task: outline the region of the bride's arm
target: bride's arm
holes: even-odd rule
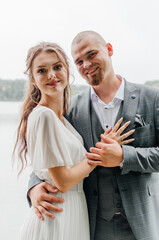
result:
[[[76,185],[86,177],[87,177],[90,172],[96,167],[94,166],[90,166],[92,165],[88,164],[88,160],[89,159],[85,158],[80,163],[76,165],[71,168],[67,168],[66,166],[63,166],[51,168],[48,169],[52,180],[55,184],[58,189],[62,192],[66,192],[70,189],[74,187]]]

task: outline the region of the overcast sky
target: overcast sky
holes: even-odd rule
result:
[[[13,79],[25,78],[23,73],[25,69],[25,60],[28,49],[34,45],[41,41],[51,41],[60,44],[64,49],[72,62],[70,52],[70,47],[73,37],[79,32],[85,30],[93,30],[98,32],[104,37],[106,41],[111,43],[114,48],[114,54],[112,58],[114,68],[116,73],[123,75],[126,79],[132,82],[143,83],[148,80],[152,80],[159,79],[159,0],[68,0],[13,0],[1,1],[0,8],[0,79]],[[75,83],[85,83],[76,72],[73,62],[72,65],[72,70],[76,78]]]

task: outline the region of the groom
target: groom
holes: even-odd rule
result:
[[[87,151],[91,151],[87,155],[90,164],[99,165],[84,181],[84,188],[87,200],[90,222],[91,240],[139,240],[143,239],[150,240],[159,240],[159,234],[158,222],[159,214],[159,127],[159,91],[146,86],[130,83],[120,76],[114,74],[111,58],[113,51],[111,44],[107,43],[98,33],[91,31],[85,31],[78,34],[74,39],[72,43],[72,56],[79,72],[91,87],[86,91],[73,98],[71,102],[71,106],[66,117],[70,122],[83,137]],[[40,180],[32,174],[29,185],[29,195],[39,217],[41,212],[48,216],[54,216],[46,210],[58,211],[62,210],[58,208],[48,202],[62,202],[62,200],[47,194],[47,191],[54,192],[54,189],[46,183],[40,183]],[[100,143],[100,135],[103,131],[112,126],[122,115],[124,122],[131,121],[127,131],[135,127],[134,137],[135,141],[128,145],[124,145],[117,149],[114,141],[105,138],[104,143]],[[96,147],[90,148],[97,142]]]

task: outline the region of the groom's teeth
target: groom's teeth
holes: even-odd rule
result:
[[[91,73],[95,71],[95,69],[92,70],[87,73]]]

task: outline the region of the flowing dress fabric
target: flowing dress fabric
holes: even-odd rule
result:
[[[47,107],[37,106],[30,115],[28,120],[27,131],[28,154],[32,164],[33,171],[40,179],[44,180],[54,186],[55,186],[50,177],[48,170],[50,168],[60,166],[65,166],[69,168],[79,163],[85,156],[85,150],[83,146],[83,141],[81,137],[68,121],[64,117],[65,125],[61,122],[53,111]],[[54,220],[47,217],[46,216],[44,221],[39,220],[35,214],[34,209],[31,208],[26,221],[22,229],[20,239],[25,240],[90,240],[89,231],[88,214],[85,196],[83,190],[83,181],[65,193],[59,192],[53,195],[64,198],[64,203],[56,204],[58,206],[63,208],[63,213],[53,213],[57,216]]]

